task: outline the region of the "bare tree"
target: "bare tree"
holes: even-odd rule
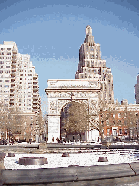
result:
[[[109,129],[113,126],[117,124],[117,122],[114,116],[115,114],[116,116],[117,111],[115,109],[116,105],[114,104],[110,104],[106,103],[106,101],[102,99],[101,94],[99,94],[99,97],[97,110],[96,114],[91,116],[91,128],[98,130],[101,137],[101,141],[103,141],[105,136],[104,134],[104,130],[107,130],[109,127]]]
[[[24,125],[25,121],[25,118],[24,113],[20,112],[18,108],[16,108],[11,110],[10,109],[9,116],[9,125],[6,126],[11,130],[11,131],[13,135],[18,135],[19,137],[19,138],[21,137],[22,139],[24,134],[23,133],[25,129]]]
[[[73,134],[78,133],[80,136],[81,138],[81,133],[86,132],[88,130],[89,124],[89,116],[88,111],[85,105],[74,101],[73,101],[69,103],[66,108],[64,112],[65,112],[64,115],[62,123],[63,123],[62,126],[63,132],[65,131],[67,135],[68,133]]]
[[[43,118],[44,120],[44,127],[46,140],[47,142],[48,134],[48,114],[46,112]]]
[[[0,105],[0,113],[1,117],[0,124],[0,128],[4,135],[3,136],[6,140],[8,137],[10,141],[10,136],[16,134],[16,133],[21,134],[21,131],[23,131],[24,118],[23,113],[20,112],[17,108],[15,109],[8,109],[8,107],[4,107],[6,106],[2,103]]]
[[[132,111],[129,109],[128,108],[126,105],[125,108],[123,112],[121,113],[122,123],[125,129],[127,130],[127,134],[129,138],[130,141],[131,137],[131,131],[133,132],[134,129],[135,131],[138,120],[138,114],[136,115],[135,111]]]
[[[40,111],[37,117],[37,121],[38,125],[37,126],[39,134],[39,136],[42,136],[44,132],[44,125],[45,123],[42,115],[42,111]]]

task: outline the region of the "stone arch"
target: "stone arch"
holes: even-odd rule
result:
[[[56,142],[58,141],[55,139],[60,139],[60,120],[61,112],[62,108],[65,108],[68,103],[72,100],[80,103],[84,103],[89,111],[89,115],[91,112],[94,116],[95,115],[97,114],[96,110],[98,110],[96,108],[98,104],[98,98],[99,100],[98,94],[101,90],[100,84],[96,82],[85,79],[79,80],[81,79],[71,80],[48,80],[48,87],[45,91],[48,97],[48,143],[51,142]],[[89,134],[89,131],[90,130],[86,131],[86,141],[92,140]]]

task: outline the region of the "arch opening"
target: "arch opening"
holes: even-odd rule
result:
[[[88,107],[85,103],[81,103],[77,101],[70,101],[72,102],[68,102],[67,104],[63,106],[61,110],[60,121],[60,138],[61,140],[66,142],[69,141],[73,142],[82,141],[86,141],[86,136],[85,134],[86,132],[89,128],[89,116]]]

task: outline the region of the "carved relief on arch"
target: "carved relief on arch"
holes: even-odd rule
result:
[[[82,104],[82,103],[85,104],[85,105],[88,109],[89,104],[88,100],[78,100],[78,102]]]
[[[97,109],[97,101],[95,100],[91,100],[90,103],[90,107],[89,108],[91,116],[92,115],[97,115],[98,110]]]
[[[57,104],[58,106],[58,110],[57,111],[59,115],[61,112],[61,110],[64,106],[65,105],[71,101],[68,100],[58,100]]]
[[[67,104],[71,102],[70,100],[58,100],[57,104],[58,106],[58,110],[57,111],[59,115],[61,112],[61,110],[64,106],[65,108]],[[77,102],[81,104],[83,104],[81,103],[85,104],[86,109],[88,109],[89,104],[88,101],[89,100],[74,100],[72,101]]]
[[[56,100],[54,101],[50,101],[49,106],[49,112],[52,114],[56,114],[57,112],[57,101]]]

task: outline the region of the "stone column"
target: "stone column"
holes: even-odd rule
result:
[[[52,142],[57,143],[57,140],[55,139],[59,138],[60,140],[60,116],[56,115],[50,116],[48,114],[48,143]]]

